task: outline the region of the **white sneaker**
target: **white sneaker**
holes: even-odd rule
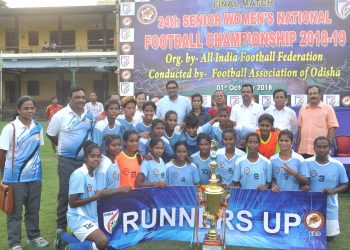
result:
[[[49,242],[43,238],[42,237],[38,237],[38,238],[31,240],[27,240],[27,243],[36,247],[41,248],[45,247],[49,245]]]
[[[10,247],[9,250],[23,250],[23,248],[19,245],[15,245],[17,246]]]

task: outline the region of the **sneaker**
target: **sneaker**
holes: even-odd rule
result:
[[[61,237],[64,232],[64,230],[59,228],[56,231],[56,237],[54,243],[54,248],[57,250],[61,249],[62,246],[64,246],[64,242],[62,241]]]
[[[23,250],[23,248],[19,245],[15,245],[17,246],[10,247],[9,250]]]
[[[49,242],[43,238],[41,237],[39,237],[32,240],[29,240],[28,238],[27,243],[36,247],[41,248],[45,247],[49,245]]]

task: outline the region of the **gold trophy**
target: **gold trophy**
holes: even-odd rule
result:
[[[217,221],[226,210],[227,204],[225,197],[225,192],[224,188],[218,185],[219,180],[217,179],[216,172],[217,167],[216,156],[217,151],[219,146],[217,141],[213,140],[211,143],[210,154],[211,160],[210,164],[211,172],[211,177],[207,186],[201,186],[199,189],[199,196],[201,205],[204,209],[203,216],[204,220],[210,220],[210,228],[208,232],[205,236],[202,248],[204,250],[211,250],[222,249],[223,243],[221,236],[217,233],[216,229],[216,225]]]

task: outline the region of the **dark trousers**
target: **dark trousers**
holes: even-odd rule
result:
[[[7,221],[8,243],[9,247],[21,244],[21,231],[22,211],[24,205],[25,211],[24,218],[27,236],[30,240],[40,237],[39,220],[39,216],[41,195],[42,185],[41,181],[34,181],[36,182],[13,183],[14,195],[14,210],[12,214],[7,216]]]
[[[84,162],[82,161],[70,158],[59,156],[58,159],[58,165],[59,187],[58,197],[57,214],[57,221],[56,219],[57,228],[63,229],[65,232],[67,228],[67,222],[66,215],[68,207],[69,182],[69,179],[72,173],[78,168],[82,166]]]

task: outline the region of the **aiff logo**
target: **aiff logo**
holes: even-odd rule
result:
[[[103,213],[103,217],[104,227],[106,231],[110,234],[112,234],[118,222],[119,215],[119,211],[118,209],[116,210]]]
[[[350,0],[336,0],[335,3],[335,7],[336,13],[340,18],[345,19],[350,13]]]

